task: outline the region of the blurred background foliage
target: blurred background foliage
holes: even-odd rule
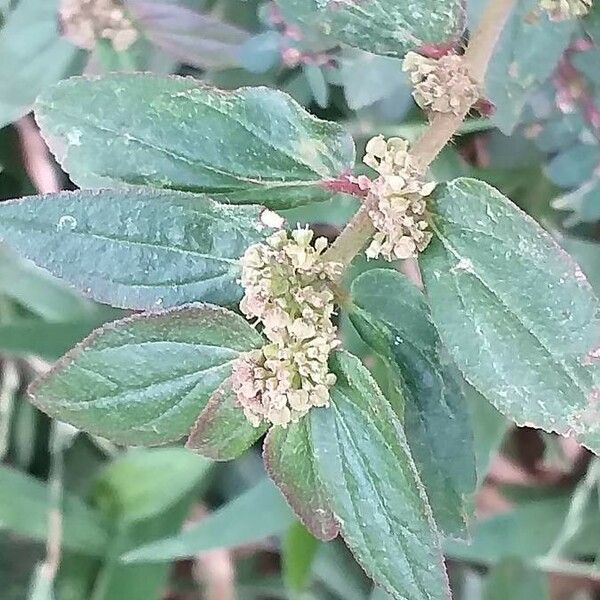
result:
[[[341,542],[318,543],[296,520],[263,471],[259,445],[233,463],[213,464],[181,448],[125,449],[50,420],[25,400],[25,390],[31,379],[99,325],[123,313],[88,300],[0,246],[0,597],[4,600],[113,600],[262,599],[385,600],[386,593],[375,589]],[[415,138],[426,124],[413,103],[398,59],[343,46],[284,17],[278,5],[260,0],[126,0],[125,5],[141,34],[135,44],[123,53],[101,43],[92,51],[83,51],[61,37],[56,0],[0,0],[0,200],[74,187],[47,152],[28,109],[42,88],[64,77],[120,70],[147,70],[188,75],[217,86],[265,85],[285,90],[317,116],[342,122],[354,134],[360,153],[366,140],[377,133]],[[600,293],[600,5],[581,23],[552,24],[535,14],[535,0],[522,0],[500,42],[487,83],[494,114],[471,119],[432,167],[437,180],[469,174],[493,184],[542,224],[576,259]],[[472,390],[468,391],[475,434],[479,481],[470,544],[449,539],[444,544],[455,599],[590,599],[600,597],[600,462],[575,443],[530,429],[511,426]],[[289,222],[311,223],[320,232],[333,237],[357,207],[356,199],[344,198],[287,211]],[[356,352],[370,358],[348,322],[341,329]],[[468,27],[476,23],[484,1],[469,0]]]

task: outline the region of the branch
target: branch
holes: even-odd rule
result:
[[[464,59],[471,76],[483,86],[488,65],[503,28],[517,0],[490,0],[479,26],[475,32],[465,53]],[[427,129],[412,148],[412,154],[424,171],[452,138],[471,109],[466,100],[456,113],[435,113]],[[357,253],[362,249],[375,231],[368,213],[370,208],[365,203],[353,217],[325,255],[326,260],[349,264]]]

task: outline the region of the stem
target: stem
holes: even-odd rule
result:
[[[517,0],[490,0],[479,25],[473,36],[464,56],[465,63],[472,77],[483,86],[488,65],[499,37],[506,21]],[[456,113],[435,113],[427,129],[412,148],[412,155],[421,166],[424,171],[453,137],[472,107],[465,101]],[[375,231],[368,213],[370,208],[364,203],[324,256],[328,260],[349,264],[357,253],[361,250]]]

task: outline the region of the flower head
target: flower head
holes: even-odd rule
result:
[[[589,11],[592,5],[592,0],[540,0],[540,7],[547,12],[550,20],[555,21],[563,21],[585,16]]]
[[[426,198],[435,189],[435,184],[424,180],[420,169],[408,151],[408,142],[400,138],[391,138],[387,141],[381,136],[376,136],[367,144],[364,162],[379,173],[379,177],[372,182],[366,202],[370,207],[369,215],[376,229],[373,239],[366,251],[368,258],[376,258],[381,255],[388,260],[405,259],[413,256],[426,248],[432,238],[425,218]]]
[[[409,74],[411,82],[414,87],[413,96],[418,105],[425,110],[436,112],[458,114],[465,105],[471,106],[476,103],[480,96],[481,91],[479,86],[470,75],[462,56],[455,54],[448,54],[437,59],[425,57],[414,52],[408,52],[403,63],[403,70]]]
[[[247,317],[256,319],[262,324],[269,343],[260,350],[244,355],[235,365],[232,380],[233,389],[249,421],[257,426],[264,420],[282,426],[299,419],[313,406],[327,406],[329,401],[329,389],[335,381],[335,376],[329,372],[327,363],[331,351],[339,345],[332,319],[334,311],[334,297],[328,285],[341,273],[341,265],[323,260],[322,255],[327,245],[325,238],[318,238],[312,246],[313,232],[307,229],[298,229],[289,236],[286,231],[279,231],[268,238],[266,242],[249,247],[242,259],[242,284],[246,292],[239,307]]]
[[[109,39],[116,51],[123,51],[129,48],[138,38],[138,32],[129,18],[120,0],[60,0],[59,14],[63,35],[77,46],[91,51],[99,39]]]

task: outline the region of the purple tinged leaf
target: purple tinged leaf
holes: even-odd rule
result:
[[[239,456],[264,434],[267,428],[265,426],[255,427],[247,420],[242,409],[237,403],[235,395],[231,387],[231,382],[228,378],[214,392],[193,427],[186,443],[186,447],[202,455],[217,461],[224,461],[231,460]]]
[[[276,426],[272,427],[265,438],[263,457],[267,471],[299,518],[315,537],[326,541],[335,538],[340,530],[326,499],[324,491],[316,471],[311,440],[309,420],[305,418],[297,423],[293,423],[286,429]]]
[[[157,46],[184,63],[203,69],[227,68],[237,65],[236,49],[250,37],[247,33],[210,15],[198,13],[186,7],[166,2],[147,0],[128,0],[128,6],[134,16],[141,25],[146,36]]]

